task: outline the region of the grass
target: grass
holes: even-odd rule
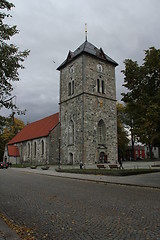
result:
[[[57,172],[69,173],[84,174],[102,175],[111,176],[126,176],[142,174],[151,173],[160,172],[160,169],[115,169],[117,170],[111,169],[113,170],[107,169],[56,169]]]

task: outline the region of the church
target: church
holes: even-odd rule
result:
[[[19,163],[27,162],[38,164],[57,164],[59,160],[63,164],[79,164],[80,162],[90,164],[101,162],[116,162],[118,157],[117,148],[117,127],[116,104],[115,69],[118,64],[112,59],[100,48],[99,49],[85,39],[84,43],[78,47],[75,51],[69,51],[65,60],[57,69],[60,73],[60,108],[58,113],[25,126],[7,145],[4,155],[10,160],[9,149],[14,147],[18,148],[18,156],[15,156]]]

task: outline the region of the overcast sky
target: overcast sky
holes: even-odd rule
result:
[[[21,81],[15,84],[14,94],[17,96],[16,103],[22,109],[27,109],[26,115],[21,118],[25,123],[35,121],[59,111],[59,73],[56,69],[65,59],[69,50],[73,51],[83,43],[85,39],[85,23],[87,23],[88,33],[88,41],[98,48],[102,47],[105,53],[117,62],[119,65],[116,69],[116,78],[117,100],[121,101],[121,92],[125,91],[122,86],[123,82],[123,76],[121,72],[124,67],[123,61],[129,58],[136,60],[141,64],[144,57],[144,51],[152,46],[160,49],[160,0],[63,0],[10,0],[15,6],[11,12],[12,18],[9,25],[16,25],[20,33],[13,37],[11,42],[16,44],[22,50],[28,49],[31,51],[25,63],[25,69],[20,71],[20,75]],[[0,115],[6,115],[12,113],[9,111],[0,110]]]

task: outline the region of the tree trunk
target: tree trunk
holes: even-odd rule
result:
[[[152,150],[152,146],[149,142],[149,156],[150,160],[153,160],[153,156],[154,158]]]

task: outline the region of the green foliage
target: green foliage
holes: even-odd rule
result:
[[[145,57],[141,66],[139,66],[137,62],[130,59],[124,61],[125,66],[125,70],[122,71],[124,75],[124,86],[128,89],[127,93],[122,93],[123,98],[122,99],[126,105],[126,109],[128,116],[129,124],[132,128],[134,135],[142,142],[152,147],[154,145],[160,146],[160,85],[160,49],[156,49],[152,47],[145,51]]]
[[[10,11],[13,6],[14,8],[14,5],[5,0],[1,0],[0,3],[0,9],[4,11],[0,13],[0,109],[3,107],[7,108],[11,108],[15,107],[12,102],[12,94],[13,88],[12,83],[15,81],[19,81],[19,75],[18,71],[19,69],[23,69],[24,67],[22,63],[28,55],[30,50],[20,51],[18,47],[13,44],[9,42],[13,36],[19,32],[16,27],[17,26],[10,26],[4,22],[5,19],[11,17],[11,15],[6,13],[8,12],[6,11]]]
[[[4,149],[5,149],[5,145],[18,133],[25,125],[22,121],[16,118],[9,118],[1,117],[0,115],[0,159],[4,158],[3,157]]]
[[[128,145],[129,141],[128,136],[128,134],[125,128],[125,121],[126,117],[125,108],[123,105],[124,104],[117,103],[117,126],[118,142],[118,157],[124,157],[126,153],[126,149]]]

